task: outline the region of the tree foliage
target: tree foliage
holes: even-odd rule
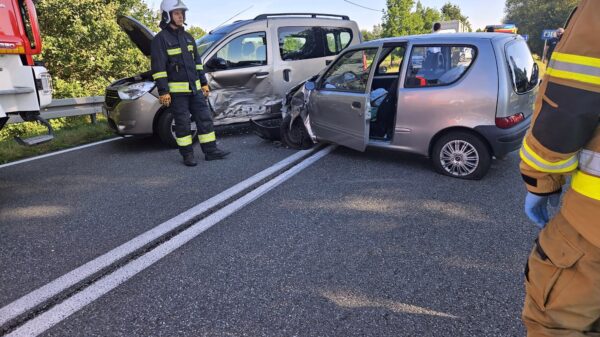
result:
[[[461,20],[470,30],[470,24],[467,17],[462,14],[458,5],[454,5],[450,3],[445,4],[441,12],[437,9],[423,6],[420,1],[408,0],[387,0],[387,8],[384,12],[382,27],[382,37],[388,37],[410,35],[428,33],[432,32],[433,23],[444,20]]]
[[[380,25],[374,25],[372,30],[370,31],[365,29],[360,31],[362,35],[364,41],[369,41],[378,39],[382,37],[382,26]]]
[[[44,44],[42,58],[53,77],[56,98],[101,95],[108,84],[116,79],[148,70],[149,61],[120,29],[116,22],[117,14],[129,15],[137,19],[151,29],[157,30],[158,15],[150,10],[142,0],[122,0],[118,1],[102,0],[44,0],[37,3],[37,10]]]
[[[544,42],[540,39],[543,29],[555,29],[563,26],[571,12],[577,6],[578,0],[506,0],[504,23],[514,23],[518,28],[520,34],[527,34],[530,36],[529,43],[530,47],[534,53],[542,54]]]
[[[461,21],[466,27],[468,31],[472,31],[471,23],[469,21],[467,16],[463,15],[459,6],[448,2],[442,6],[441,11],[442,20],[446,21],[457,20]]]

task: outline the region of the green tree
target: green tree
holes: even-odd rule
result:
[[[572,10],[576,7],[578,0],[506,0],[504,23],[515,23],[521,34],[527,34],[530,36],[529,43],[532,52],[542,55],[544,43],[540,38],[541,34],[544,29],[555,29],[564,25]]]
[[[448,2],[442,6],[441,10],[442,20],[447,21],[454,20],[458,20],[462,22],[466,27],[468,31],[472,31],[471,23],[469,21],[467,16],[463,15],[459,6]]]
[[[413,0],[387,0],[387,7],[384,12],[382,25],[383,29],[382,37],[389,37],[411,35],[421,30],[423,25],[422,19],[418,16],[413,14],[411,11],[415,4]]]
[[[365,29],[360,31],[362,35],[364,41],[369,41],[378,39],[382,37],[382,26],[380,25],[374,25],[372,30],[370,31]]]
[[[434,23],[441,21],[441,16],[440,12],[436,9],[428,7],[424,7],[419,0],[416,5],[415,15],[421,16],[422,26],[418,33],[420,34],[431,33],[433,28]]]
[[[188,28],[186,28],[186,31],[191,34],[194,38],[194,39],[198,39],[207,34],[206,31],[199,27],[195,26],[191,26]]]
[[[137,19],[151,29],[157,32],[158,15],[150,10],[142,0],[122,0],[118,1],[102,0],[45,0],[37,3],[37,9],[44,45],[42,58],[53,77],[56,98],[101,95],[107,85],[116,79],[149,70],[149,60],[134,45],[116,23],[117,14],[129,15]]]

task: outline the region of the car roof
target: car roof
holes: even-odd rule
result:
[[[243,20],[239,20],[227,25],[215,28],[209,34],[227,34],[240,27],[253,23],[268,20],[299,20],[297,19],[312,21],[316,21],[314,20],[325,22],[325,21],[338,22],[342,21],[345,22],[354,22],[349,17],[341,15],[329,14],[305,13],[283,13],[279,14],[262,14],[253,19]]]
[[[515,39],[518,35],[502,33],[485,33],[458,33],[436,34],[431,34],[413,35],[397,37],[385,38],[369,41],[353,47],[351,48],[356,48],[359,46],[362,48],[367,47],[377,47],[387,43],[399,43],[403,42],[422,43],[432,42],[439,43],[445,40],[456,42],[457,41],[465,42],[476,40],[488,40],[492,41],[511,40]]]

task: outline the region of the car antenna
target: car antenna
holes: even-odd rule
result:
[[[255,6],[253,5],[252,5],[247,8],[241,11],[225,21],[213,29],[214,30],[222,26],[231,20],[247,11],[253,7]]]

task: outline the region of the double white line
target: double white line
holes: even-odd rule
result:
[[[8,336],[37,336],[110,291],[150,266],[221,221],[249,204],[333,151],[336,147],[331,145],[313,154],[316,150],[301,151],[210,199],[99,257],[66,274],[0,309],[0,326],[15,320],[71,288],[81,283],[114,264],[189,222],[293,164],[311,154],[309,157],[201,220],[172,238],[100,279],[13,330]]]

